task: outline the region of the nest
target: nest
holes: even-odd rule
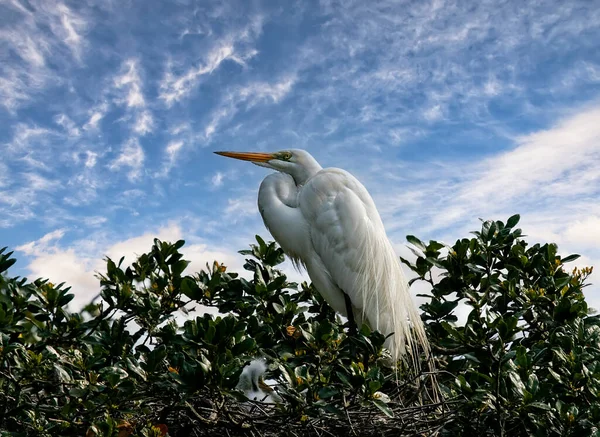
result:
[[[283,436],[383,436],[438,436],[442,428],[454,419],[459,400],[446,400],[435,402],[430,398],[425,402],[423,395],[424,391],[414,390],[415,385],[398,386],[394,393],[389,393],[390,401],[386,403],[388,415],[371,403],[352,401],[342,410],[330,412],[325,408],[318,409],[318,414],[307,415],[284,405],[269,404],[257,401],[239,401],[230,396],[213,393],[205,393],[185,402],[185,406],[179,410],[169,425],[170,435],[174,437],[185,436],[195,437],[206,436],[243,436],[262,437]]]
[[[324,412],[316,418],[298,417],[281,411],[274,406],[251,401],[252,405],[235,403],[224,405],[219,408],[195,407],[190,404],[190,411],[194,412],[187,418],[192,422],[184,428],[187,436],[241,436],[268,437],[285,435],[292,436],[417,436],[437,436],[446,423],[452,420],[453,414],[448,408],[449,403],[440,403],[421,406],[405,407],[389,405],[394,417],[388,417],[376,408],[347,408],[342,416]],[[175,431],[174,436],[185,435]]]

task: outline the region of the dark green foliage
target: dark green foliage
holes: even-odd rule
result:
[[[73,296],[66,287],[39,280],[32,283],[6,275],[14,259],[0,250],[0,436],[166,436],[175,436],[220,435],[427,435],[435,430],[445,435],[548,435],[599,436],[600,330],[597,317],[589,316],[582,292],[589,269],[567,272],[562,265],[574,257],[559,258],[554,245],[528,247],[521,237],[517,215],[506,222],[486,222],[473,239],[460,240],[452,247],[408,237],[416,249],[416,262],[405,261],[431,289],[428,302],[422,307],[446,400],[443,406],[418,407],[419,397],[430,403],[426,384],[417,384],[405,368],[395,372],[382,364],[387,359],[383,336],[364,327],[351,339],[344,324],[311,286],[293,284],[276,268],[285,258],[280,248],[257,237],[257,244],[242,252],[252,279],[246,280],[217,262],[203,271],[186,276],[187,263],[179,251],[185,242],[169,243],[158,241],[130,267],[107,258],[105,274],[99,275],[102,301],[88,305],[80,315],[64,309]],[[269,407],[247,401],[235,388],[244,365],[258,355],[268,358],[268,378],[276,383],[284,405]],[[188,313],[196,304],[217,308],[223,315]],[[456,311],[466,306],[470,312],[465,326],[457,325]]]
[[[284,260],[282,249],[257,237],[258,245],[242,253],[249,256],[244,268],[253,273],[253,280],[243,279],[216,262],[211,267],[192,276],[182,275],[187,265],[178,250],[184,245],[183,240],[172,244],[156,240],[150,252],[142,255],[128,268],[107,258],[105,274],[100,275],[102,303],[88,305],[82,314],[69,313],[64,307],[73,297],[68,288],[45,281],[30,283],[22,279],[5,277],[6,270],[14,261],[8,253],[0,258],[0,429],[14,436],[136,436],[163,435],[156,425],[167,425],[171,436],[218,434],[224,425],[232,432],[245,432],[252,418],[238,401],[243,398],[235,389],[242,368],[255,356],[268,357],[271,368],[270,376],[281,384],[279,393],[288,406],[278,414],[282,422],[291,421],[308,430],[328,415],[346,417],[345,409],[358,406],[367,410],[392,414],[378,393],[387,383],[391,388],[395,383],[391,373],[384,374],[377,362],[383,357],[383,335],[365,329],[353,339],[346,337],[343,324],[310,286],[292,284],[274,267]],[[183,326],[178,326],[173,316],[191,303],[215,307],[226,315],[189,315]]]
[[[439,380],[446,388],[448,396],[464,396],[461,414],[445,427],[446,435],[526,435],[549,436],[599,436],[600,408],[598,397],[600,390],[600,318],[589,315],[582,290],[591,268],[568,270],[564,263],[577,259],[577,255],[561,258],[554,244],[528,246],[521,238],[521,229],[515,229],[520,217],[516,215],[508,219],[507,223],[487,221],[473,238],[459,240],[450,248],[433,241],[425,245],[414,237],[409,240],[418,250],[416,263],[403,260],[423,280],[431,285],[430,301],[422,307],[439,368],[448,372],[440,375]],[[456,325],[457,319],[453,312],[459,303],[466,305],[468,316],[464,326]]]

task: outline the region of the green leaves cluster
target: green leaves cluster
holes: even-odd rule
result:
[[[426,244],[414,237],[409,237],[417,256],[415,263],[403,260],[418,276],[415,280],[426,281],[431,289],[428,302],[422,306],[430,340],[440,369],[446,370],[439,378],[449,396],[459,396],[464,399],[460,414],[445,428],[449,435],[476,435],[600,436],[600,408],[600,318],[589,315],[583,291],[590,268],[569,270],[565,264],[579,257],[574,255],[563,258],[557,254],[557,245],[549,244],[528,246],[517,227],[519,216],[515,214],[506,221],[486,221],[471,239],[460,239],[451,247],[432,241]],[[466,322],[458,324],[456,312],[466,313]]]
[[[188,273],[181,251],[184,241],[169,243],[156,240],[150,250],[130,265],[106,259],[106,273],[100,274],[101,300],[90,304],[79,314],[65,309],[74,296],[67,287],[39,280],[33,282],[8,276],[7,270],[15,262],[10,253],[0,250],[0,435],[25,436],[147,437],[239,434],[258,435],[264,432],[293,430],[296,434],[425,435],[436,430],[445,435],[514,435],[599,436],[600,329],[598,316],[590,316],[582,291],[591,269],[566,270],[565,264],[575,257],[560,258],[553,244],[528,246],[517,227],[518,215],[506,222],[485,222],[472,238],[459,240],[452,246],[408,236],[416,256],[414,261],[403,259],[430,291],[422,308],[441,385],[448,403],[440,410],[415,406],[424,389],[402,369],[397,372],[383,365],[390,356],[383,348],[384,336],[365,327],[349,338],[347,327],[310,285],[291,283],[277,267],[285,257],[280,248],[257,237],[257,243],[244,250],[246,275],[241,276],[216,261],[201,272]],[[235,389],[244,366],[257,356],[266,358],[269,368],[266,379],[276,387],[283,404],[271,406],[252,403]]]
[[[6,277],[6,270],[15,262],[10,253],[0,256],[0,430],[15,436],[141,436],[154,435],[187,436],[201,429],[216,429],[220,426],[243,430],[249,417],[243,413],[234,420],[229,412],[240,410],[238,401],[247,401],[235,388],[243,367],[256,356],[268,357],[271,369],[269,377],[280,384],[279,393],[286,405],[282,410],[295,422],[308,425],[310,420],[331,414],[342,417],[347,406],[360,404],[387,414],[392,414],[376,394],[388,381],[378,364],[383,355],[383,335],[365,328],[352,340],[345,335],[343,323],[311,287],[287,282],[287,278],[275,267],[285,259],[280,248],[257,237],[258,244],[241,253],[248,256],[245,266],[253,279],[244,279],[217,262],[194,275],[183,275],[187,264],[179,251],[185,242],[168,243],[156,240],[149,253],[141,255],[130,267],[107,258],[106,273],[99,275],[102,301],[88,305],[81,314],[68,312],[64,306],[74,298],[69,288],[44,281],[28,282],[24,279]],[[192,304],[216,308],[222,315],[191,315]],[[175,316],[180,310],[188,316],[181,326]]]

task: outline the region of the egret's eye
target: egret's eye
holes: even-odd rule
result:
[[[288,161],[291,159],[292,155],[292,153],[290,152],[283,152],[281,153],[280,153],[279,157],[281,160]]]

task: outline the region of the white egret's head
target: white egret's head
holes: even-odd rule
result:
[[[291,175],[297,184],[302,184],[309,178],[322,168],[314,158],[309,153],[304,150],[298,149],[290,149],[272,153],[242,152],[214,152],[217,154],[228,157],[252,162],[257,165],[269,168]]]

